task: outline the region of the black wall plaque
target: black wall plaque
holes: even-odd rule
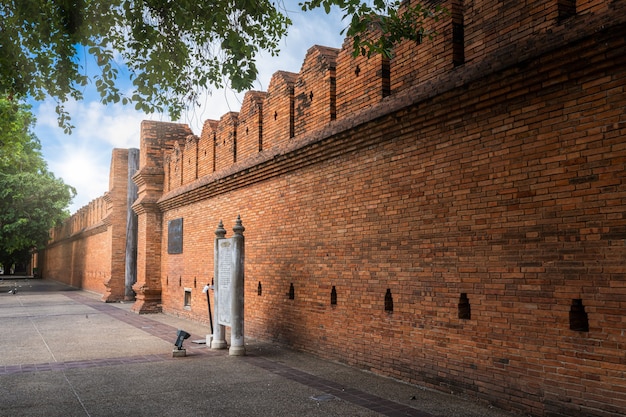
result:
[[[179,218],[168,221],[168,254],[179,254],[183,252],[183,218]]]

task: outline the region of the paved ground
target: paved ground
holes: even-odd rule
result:
[[[509,417],[513,415],[472,401],[406,384],[266,343],[247,340],[245,357],[230,357],[227,350],[210,350],[203,344],[191,343],[205,337],[210,332],[207,326],[162,314],[138,315],[130,312],[131,304],[104,304],[96,295],[46,280],[4,278],[0,283],[0,416],[172,416],[392,416]],[[193,335],[184,344],[188,355],[183,358],[174,358],[172,352],[177,329],[184,329]],[[17,286],[17,294],[8,293]]]

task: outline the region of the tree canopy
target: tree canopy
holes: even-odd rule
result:
[[[40,152],[40,143],[31,130],[35,121],[28,107],[15,101],[0,97],[0,261],[6,269],[12,264],[27,261],[30,250],[43,247],[47,243],[49,230],[66,218],[69,214],[66,209],[75,195],[75,190],[48,171],[47,166]]]
[[[186,108],[196,105],[201,94],[213,87],[229,87],[241,92],[251,87],[257,76],[256,58],[260,51],[267,51],[273,56],[279,52],[279,42],[285,35],[290,24],[288,2],[263,0],[216,0],[208,1],[186,0],[0,0],[0,93],[22,98],[28,96],[40,101],[49,96],[56,100],[60,126],[69,132],[73,127],[63,105],[70,99],[82,100],[85,87],[93,82],[103,103],[133,103],[137,109],[147,112],[167,112],[175,121]],[[424,33],[425,21],[438,17],[441,11],[439,7],[404,2],[404,14],[397,13],[401,0],[315,0],[299,3],[298,7],[305,11],[323,7],[328,14],[335,5],[349,23],[344,33],[354,39],[355,53],[391,53],[391,46],[400,39],[416,39]],[[376,40],[364,35],[373,23],[385,34]],[[121,91],[118,80],[122,76],[132,79],[132,92]]]

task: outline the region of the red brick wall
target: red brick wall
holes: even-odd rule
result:
[[[110,235],[107,231],[105,225],[98,228],[94,228],[92,232],[81,233],[79,238],[66,239],[48,248],[45,252],[44,267],[42,271],[43,277],[88,290],[101,294],[105,294],[105,282],[111,274],[110,267],[111,254],[109,245]]]
[[[481,59],[486,55],[491,54],[505,46],[512,48],[521,47],[535,34],[542,33],[554,27],[558,20],[558,11],[557,4],[560,0],[536,0],[504,1],[496,2],[488,0],[476,0],[467,4],[465,8],[465,24],[466,58],[468,62]]]
[[[390,65],[390,80],[392,92],[396,93],[429,80],[435,79],[447,72],[452,70],[455,66],[455,44],[453,38],[453,26],[455,22],[463,27],[463,2],[459,0],[450,0],[440,3],[449,11],[450,17],[443,18],[436,22],[429,19],[425,23],[425,29],[430,33],[436,33],[432,39],[425,33],[420,43],[412,40],[405,41],[396,47]],[[457,58],[461,60],[456,64],[461,64],[463,59]],[[461,50],[460,55],[464,55]]]
[[[190,135],[185,139],[183,158],[183,167],[182,171],[183,179],[182,183],[186,184],[195,181],[198,177],[199,148],[198,150],[199,140],[198,136]]]
[[[282,71],[278,71],[273,75],[268,87],[268,93],[263,105],[264,112],[263,113],[264,149],[269,149],[288,142],[290,138],[294,136],[294,122],[293,118],[294,104],[294,84],[298,74]]]
[[[334,48],[330,48],[316,45],[309,49],[294,87],[294,123],[295,135],[299,135],[322,127],[336,119],[336,61],[338,50]]]
[[[164,309],[206,320],[206,301],[199,288],[194,288],[191,312],[182,310],[182,289],[197,279],[208,282],[212,275],[213,230],[223,218],[229,231],[239,213],[246,228],[246,335],[270,339],[402,379],[458,392],[470,392],[503,407],[525,412],[592,415],[600,404],[615,415],[626,406],[621,374],[626,368],[622,350],[625,300],[623,259],[626,255],[626,205],[624,88],[626,81],[624,58],[602,71],[582,71],[551,86],[508,99],[475,100],[497,87],[512,86],[514,92],[526,90],[523,74],[511,70],[473,84],[470,92],[457,90],[332,137],[333,146],[342,145],[343,152],[308,167],[283,172],[264,181],[217,195],[212,198],[165,212],[163,221],[183,216],[186,226],[184,256],[164,257],[170,281],[164,288]],[[573,299],[582,299],[589,317],[589,332],[570,331],[568,314]],[[575,54],[571,51],[531,65],[539,85],[557,62]],[[471,307],[471,320],[459,320],[457,307],[461,293],[467,294]],[[588,94],[611,79],[618,98],[604,93]],[[389,288],[394,299],[393,313],[384,312],[384,296]],[[331,287],[336,286],[338,305],[330,306]],[[295,300],[287,299],[290,284],[294,284]],[[302,160],[315,157],[313,144]],[[600,45],[587,43],[583,50],[597,49]],[[263,295],[256,295],[260,281]]]
[[[610,3],[618,3],[619,1],[594,0],[575,0],[576,14],[599,13],[605,13],[610,10]]]
[[[279,342],[415,383],[477,396],[506,409],[538,415],[617,416],[626,408],[624,343],[625,273],[622,263],[626,256],[626,148],[623,144],[626,131],[626,45],[623,7],[603,15],[588,13],[571,17],[567,28],[553,17],[557,3],[542,8],[548,22],[531,27],[544,51],[531,58],[527,50],[511,57],[509,46],[530,39],[510,32],[498,50],[495,36],[484,35],[481,60],[475,53],[462,65],[432,63],[439,75],[399,86],[396,97],[344,100],[345,109],[355,108],[315,134],[307,130],[255,161],[238,160],[238,172],[218,170],[216,179],[170,192],[159,201],[164,224],[174,218],[185,218],[184,254],[171,256],[163,253],[163,308],[168,312],[207,321],[206,297],[200,290],[212,277],[213,232],[222,218],[231,237],[235,218],[241,214],[246,231],[246,335]],[[581,299],[588,318],[588,331],[570,330],[572,304]],[[493,6],[493,30],[502,31],[510,12],[513,2]],[[364,62],[371,85],[377,84],[379,62]],[[615,16],[623,16],[613,27],[589,37],[579,35],[612,21]],[[516,16],[538,16],[539,3],[532,3]],[[459,318],[461,298],[469,302],[471,317]],[[184,288],[192,289],[192,305],[183,309]],[[385,311],[387,292],[393,299],[393,312]],[[337,305],[330,305],[333,286],[337,295]],[[338,79],[344,51],[337,57]],[[337,95],[347,94],[338,80]],[[295,299],[287,297],[292,284]]]
[[[238,112],[230,112],[222,116],[216,131],[216,144],[215,148],[216,170],[221,170],[229,167],[236,162],[236,154],[237,132],[238,116]]]
[[[104,301],[117,301],[124,298],[125,278],[126,228],[128,204],[127,198],[129,177],[128,164],[129,152],[125,149],[113,149],[110,176],[113,180],[109,187],[109,191],[105,196],[108,206],[108,216],[103,220],[107,227],[107,250],[98,247],[102,242],[96,245],[97,250],[110,251],[108,261],[110,265],[110,275],[104,282],[106,289],[103,296]],[[89,259],[92,255],[91,248],[87,248],[85,253]]]
[[[136,301],[132,309],[138,313],[144,313],[157,312],[161,310],[161,293],[162,281],[161,277],[162,223],[162,215],[157,203],[167,186],[165,172],[168,168],[164,163],[164,149],[175,153],[174,149],[192,133],[188,126],[179,124],[148,121],[143,121],[141,126],[139,171],[132,177],[138,188],[138,197],[131,207],[137,215],[137,279],[132,288],[136,294]]]
[[[109,180],[109,191],[103,196],[93,201],[73,215],[64,225],[53,231],[51,243],[43,253],[42,272],[43,277],[102,294],[104,301],[115,301],[123,299],[125,282],[125,259],[127,194],[128,176],[128,149],[113,149]]]
[[[198,145],[198,177],[201,177],[212,174],[215,170],[215,154],[216,130],[219,122],[214,120],[207,120],[204,124],[200,139]]]
[[[352,40],[346,39],[337,57],[336,80],[336,104],[337,118],[345,118],[368,107],[378,103],[390,93],[390,78],[388,60],[381,55],[374,55],[369,58],[360,54],[356,58],[352,56],[353,51]]]
[[[172,143],[172,149],[165,157],[164,164],[165,168],[164,191],[168,191],[174,189],[183,185],[183,169],[184,148],[180,146],[180,142],[176,141]]]
[[[141,192],[133,207],[139,215],[138,300],[133,309],[139,312],[159,310],[207,321],[206,296],[200,290],[212,279],[214,231],[222,218],[230,238],[236,216],[241,215],[245,229],[245,335],[272,340],[410,382],[473,396],[521,413],[548,416],[621,416],[626,408],[625,360],[626,258],[626,3],[622,2],[576,2],[576,15],[560,19],[563,2],[462,1],[464,62],[455,65],[449,30],[428,49],[434,76],[422,78],[414,60],[390,62],[391,83],[396,73],[398,86],[383,100],[381,60],[352,60],[346,46],[337,55],[337,120],[292,134],[292,127],[309,123],[293,120],[291,90],[298,77],[285,73],[275,73],[263,103],[263,151],[247,158],[232,155],[241,132],[234,112],[204,130],[200,141],[216,132],[217,150],[209,159],[199,153],[199,167],[215,162],[216,170],[191,183],[162,192],[168,168],[162,165],[176,142],[188,136],[186,127],[147,122],[142,127],[142,166],[135,178]],[[184,220],[183,254],[167,254],[167,222],[180,218]],[[581,302],[588,319],[588,329],[582,331],[575,312]],[[185,288],[192,292],[191,306],[183,306]],[[338,301],[330,304],[333,287]]]
[[[238,116],[238,120],[237,157],[240,160],[253,156],[263,149],[263,129],[262,125],[263,117],[263,100],[266,96],[266,92],[250,91],[245,94],[241,109]]]
[[[143,121],[141,127],[140,164],[141,167],[146,167],[163,170],[163,150],[169,150],[173,148],[175,142],[179,142],[184,141],[186,137],[193,134],[188,126],[174,123]]]

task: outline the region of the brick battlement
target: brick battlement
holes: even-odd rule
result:
[[[299,74],[278,71],[273,75],[267,92],[251,91],[244,96],[241,112],[229,112],[216,121],[207,121],[199,138],[178,137],[176,145],[165,158],[165,193],[193,182],[206,175],[229,171],[233,165],[249,158],[259,159],[260,153],[268,152],[294,138],[321,130],[330,124],[353,118],[372,106],[397,107],[393,102],[397,97],[400,105],[407,105],[407,94],[417,101],[467,83],[585,37],[597,30],[624,21],[623,2],[598,0],[579,2],[564,0],[529,0],[525,2],[488,2],[483,4],[458,0],[440,1],[450,13],[433,26],[436,34],[432,40],[426,39],[419,43],[407,40],[397,47],[391,60],[378,56],[353,58],[351,41],[347,39],[340,49],[316,45],[309,48]]]
[[[92,230],[97,229],[101,226],[105,225],[105,221],[107,217],[108,209],[107,196],[106,194],[93,200],[87,205],[82,207],[76,212],[69,217],[63,224],[56,227],[50,231],[50,241],[55,242],[74,237],[83,233],[87,233]]]

